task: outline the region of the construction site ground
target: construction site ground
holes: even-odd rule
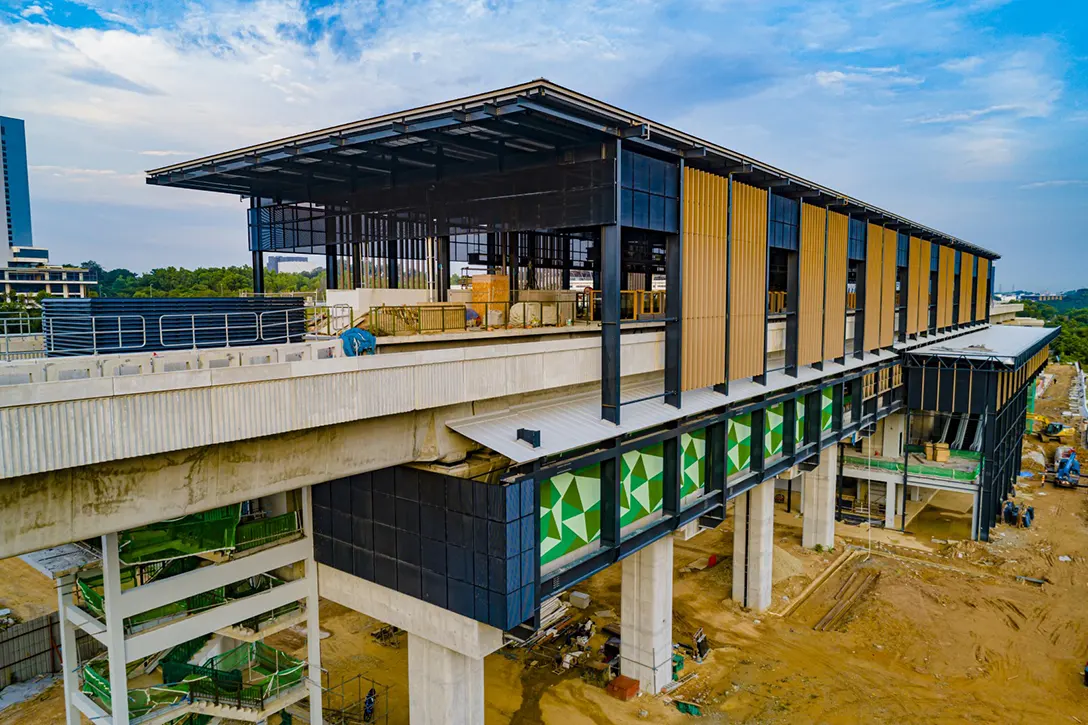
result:
[[[781,508],[776,512],[773,611],[754,615],[731,602],[732,521],[687,541],[675,540],[674,642],[688,642],[693,631],[702,626],[714,649],[701,666],[688,659],[681,675],[698,674],[669,696],[700,704],[706,722],[751,723],[1088,723],[1088,692],[1082,674],[1088,655],[1088,490],[1041,487],[1039,471],[1020,480],[1017,499],[1034,505],[1037,519],[1031,529],[996,526],[989,543],[966,541],[971,516],[955,493],[935,499],[906,533],[839,524],[834,552],[816,552],[800,548],[802,518]],[[488,725],[550,723],[561,725],[688,722],[664,697],[645,694],[625,703],[573,671],[553,673],[555,649],[507,648],[485,659]],[[407,642],[401,634],[398,648],[379,644],[372,635],[382,624],[332,603],[322,602],[322,659],[332,684],[362,674],[389,686],[387,703],[379,702],[377,722],[401,724],[408,723]],[[614,566],[577,587],[593,600],[579,616],[593,616],[599,627],[619,619],[621,566]],[[56,685],[33,700],[0,712],[0,722],[33,725],[63,721],[61,691]],[[1058,380],[1036,406],[1046,416],[1050,407],[1066,409],[1070,375],[1061,368]],[[271,638],[268,643],[297,656],[306,656],[303,634],[288,630]],[[1030,438],[1025,440],[1025,471],[1032,471],[1031,452],[1049,455],[1053,451]],[[2,607],[13,576],[43,577],[28,567],[26,572],[3,570],[7,586],[0,594]],[[594,655],[606,637],[599,633],[590,643]],[[37,585],[18,585],[15,592],[36,592]],[[710,554],[718,558],[716,566],[704,566]],[[809,585],[833,567],[817,587]]]

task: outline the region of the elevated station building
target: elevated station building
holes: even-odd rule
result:
[[[108,554],[117,531],[289,491],[300,491],[302,530],[315,565],[299,571],[314,612],[317,594],[408,631],[411,720],[415,723],[482,723],[485,702],[483,656],[539,627],[541,603],[615,563],[623,566],[621,670],[655,693],[672,675],[672,542],[734,518],[733,598],[756,611],[770,606],[775,487],[788,480],[802,490],[805,546],[833,547],[836,517],[878,511],[883,524],[900,528],[920,489],[948,484],[975,496],[974,535],[985,540],[1012,485],[1026,389],[1044,365],[1056,330],[989,325],[996,253],[724,148],[540,79],[530,83],[257,145],[147,172],[149,184],[247,196],[255,290],[261,291],[264,254],[325,254],[329,289],[344,296],[377,339],[376,356],[349,357],[338,339],[237,351],[203,350],[146,359],[135,351],[91,368],[71,357],[63,365],[104,380],[60,379],[56,368],[26,361],[0,390],[0,414],[26,436],[49,437],[47,420],[92,407],[78,431],[81,446],[57,458],[11,444],[0,461],[0,490],[28,490],[23,511],[0,511],[0,554],[9,555],[74,538],[101,536]],[[911,452],[939,442],[956,449],[964,475],[942,473],[954,462],[916,463]],[[106,431],[117,415],[131,427],[169,419],[169,428],[138,442]],[[465,300],[449,285],[452,268],[468,266],[482,281]],[[106,508],[93,501],[92,490],[141,499]],[[593,280],[591,288],[571,293],[571,277]],[[312,713],[319,713],[320,688],[310,687]],[[308,666],[319,667],[320,650],[311,646]]]

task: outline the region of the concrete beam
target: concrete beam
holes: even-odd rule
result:
[[[318,563],[318,580],[320,596],[378,620],[397,627],[434,644],[478,661],[503,645],[503,632],[498,629],[413,597]]]
[[[131,662],[188,641],[194,638],[217,630],[239,621],[305,598],[308,585],[304,578],[283,584],[265,592],[225,604],[149,631],[131,636],[124,643],[126,661]]]
[[[121,596],[121,610],[124,617],[129,617],[178,600],[179,590],[189,596],[198,594],[302,561],[313,553],[312,539],[305,538],[287,544],[260,551],[254,554],[220,564],[204,567],[179,575],[124,591]]]
[[[562,387],[524,394],[317,427],[286,433],[7,479],[0,478],[0,559],[257,498],[289,491],[346,476],[418,461],[458,461],[478,446],[447,428],[444,421],[507,408],[515,404],[544,402],[555,397],[591,392],[600,386]]]
[[[73,604],[69,604],[64,608],[69,622],[97,640],[104,646],[108,646],[107,628],[99,621],[77,607]]]

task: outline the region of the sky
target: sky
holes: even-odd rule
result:
[[[245,145],[543,77],[744,153],[999,253],[997,286],[1054,291],[1088,286],[1084,216],[1088,211],[1088,4],[1078,0],[597,0],[357,0],[353,1],[219,0],[100,2],[96,0],[0,0],[0,114],[26,119],[35,244],[48,247],[54,262],[75,263],[94,258],[106,268],[248,264],[244,201],[228,195],[150,187],[144,183],[144,170]]]

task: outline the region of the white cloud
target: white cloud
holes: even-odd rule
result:
[[[45,19],[46,15],[45,10],[40,5],[32,4],[23,9],[20,14],[23,18],[41,17]]]
[[[1080,179],[1058,179],[1056,180],[1048,180],[1030,183],[1022,185],[1018,188],[1027,190],[1036,189],[1042,189],[1066,187],[1075,187],[1088,186],[1088,180]]]
[[[984,63],[983,57],[975,55],[953,59],[940,64],[940,67],[953,73],[966,74],[972,73],[981,67]]]

